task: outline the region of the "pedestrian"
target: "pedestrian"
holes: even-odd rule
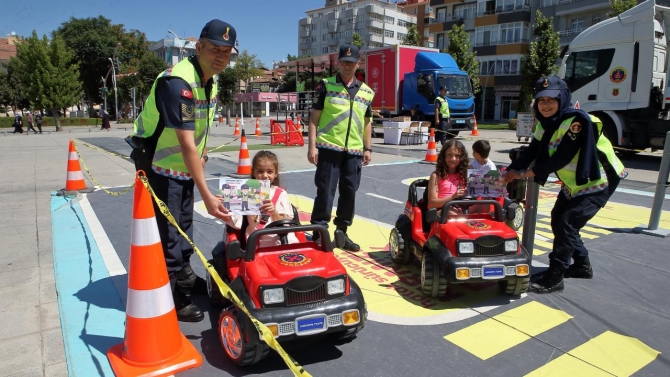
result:
[[[231,218],[222,202],[209,191],[205,179],[205,165],[208,160],[206,149],[207,137],[215,116],[216,97],[218,90],[214,77],[227,67],[236,41],[236,31],[231,25],[215,18],[205,25],[196,44],[196,54],[178,63],[158,76],[153,85],[143,111],[134,122],[134,134],[130,138],[134,144],[138,138],[143,144],[143,148],[135,148],[133,152],[137,169],[144,170],[155,193],[165,204],[183,232],[193,239],[194,188],[197,188],[209,214],[224,221]],[[165,216],[157,215],[157,221],[178,319],[187,322],[198,322],[204,318],[203,312],[190,300],[189,295],[207,293],[205,280],[195,274],[190,262],[194,249],[179,233],[176,227],[169,223]],[[154,203],[157,213],[159,207]]]
[[[31,111],[28,111],[26,118],[27,123],[28,125],[27,132],[30,132],[31,130],[36,134],[38,133],[34,126],[33,116]]]
[[[355,206],[355,195],[361,180],[362,166],[368,165],[371,160],[371,124],[372,112],[370,107],[375,93],[365,84],[354,77],[356,70],[359,66],[359,48],[353,45],[345,44],[339,48],[339,72],[336,76],[324,79],[316,87],[317,100],[312,106],[312,111],[309,122],[309,141],[308,158],[309,162],[316,165],[315,182],[317,192],[312,212],[311,223],[327,226],[330,221],[335,192],[339,188],[337,211],[334,223],[337,228],[345,233],[344,250],[359,251],[361,247],[352,241],[347,234],[347,228],[352,225]],[[319,241],[319,234],[315,233],[315,240]]]
[[[410,110],[410,120],[413,121],[424,121],[425,117],[424,113],[420,110],[420,105],[416,104]]]
[[[582,241],[579,232],[607,202],[617,187],[621,179],[626,177],[627,173],[608,139],[602,132],[602,122],[596,117],[571,107],[571,93],[564,81],[556,76],[543,77],[535,83],[535,99],[534,108],[538,123],[530,145],[510,165],[504,177],[506,183],[514,179],[533,178],[536,183],[544,185],[549,174],[553,171],[563,184],[551,213],[551,226],[554,237],[552,251],[549,255],[550,264],[548,270],[531,278],[530,292],[548,293],[564,290],[563,277],[591,279],[593,275],[589,254]],[[534,159],[534,166],[528,168]]]
[[[42,110],[40,110],[35,112],[35,119],[37,124],[37,128],[38,128],[40,134],[42,134],[42,129],[43,121]]]
[[[14,123],[14,132],[12,133],[23,133],[23,120],[22,118],[21,111],[19,110],[15,112]]]
[[[447,137],[447,131],[450,115],[449,106],[446,97],[448,91],[446,86],[439,86],[439,94],[435,100],[435,125],[437,129],[437,137],[443,147],[446,143]]]
[[[103,109],[102,111],[101,109],[102,117],[102,121],[101,130],[105,130],[109,131],[111,127],[109,118],[109,114]]]

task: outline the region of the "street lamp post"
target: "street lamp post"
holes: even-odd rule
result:
[[[183,54],[183,49],[185,44],[180,42],[180,45],[178,58],[178,62],[182,60]],[[171,30],[168,30],[168,34],[169,33],[175,36],[174,41],[181,40],[181,39],[176,33]]]
[[[486,90],[491,72],[491,68],[495,68],[496,65],[499,60],[495,60],[492,65],[488,70],[486,79],[483,91],[482,106],[482,121],[484,121],[486,116],[485,114],[486,98]]]
[[[116,78],[116,73],[114,65],[114,62],[112,58],[108,58],[112,65],[112,72],[113,76],[112,76],[115,94],[115,101],[116,119],[117,125],[119,121],[118,96],[118,94]]]

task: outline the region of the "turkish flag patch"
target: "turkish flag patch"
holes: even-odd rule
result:
[[[193,99],[193,95],[191,91],[184,89],[182,89],[181,94],[182,97],[190,99]]]

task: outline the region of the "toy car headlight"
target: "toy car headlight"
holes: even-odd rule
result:
[[[345,284],[344,279],[335,279],[337,280],[332,280],[328,281],[327,285],[327,289],[328,295],[332,295],[344,293],[345,289]]]
[[[473,242],[461,242],[458,244],[459,254],[469,254],[474,252],[474,246]]]
[[[263,302],[266,304],[273,304],[280,303],[284,301],[284,293],[283,288],[271,288],[273,289],[268,289],[263,292]]]
[[[518,240],[514,239],[516,240],[506,240],[504,246],[505,244],[505,252],[516,252],[518,249]]]

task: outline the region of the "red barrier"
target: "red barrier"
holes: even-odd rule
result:
[[[270,120],[271,136],[271,145],[283,144],[287,143],[286,142],[286,136],[285,132],[280,123],[273,119]]]
[[[292,120],[288,119],[286,121],[286,128],[287,132],[286,143],[287,146],[292,146],[296,145],[300,146],[304,146],[304,139],[300,125],[301,124],[294,124]]]

